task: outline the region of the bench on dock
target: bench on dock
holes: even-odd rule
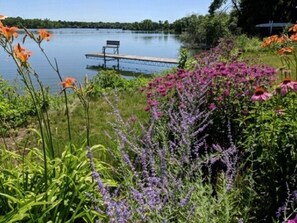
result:
[[[107,48],[111,48],[113,49],[113,53],[115,54],[119,54],[119,51],[120,41],[112,40],[107,40],[106,43],[106,45],[102,47],[102,52],[105,56],[106,50]]]

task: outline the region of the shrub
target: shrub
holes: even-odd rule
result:
[[[34,110],[33,105],[29,97],[25,94],[20,94],[16,92],[21,91],[16,87],[11,86],[10,84],[1,77],[0,78],[0,119],[1,121],[0,132],[6,133],[9,129],[18,127],[26,123],[30,116],[35,114]]]
[[[133,91],[137,90],[146,85],[147,81],[148,81],[147,78],[141,77],[136,78],[131,80],[126,79],[121,76],[121,74],[114,70],[102,70],[96,75],[92,78],[91,83],[93,87],[91,94],[92,96],[96,96],[101,95],[104,93],[109,92],[113,90],[124,91],[122,90],[129,91]]]
[[[243,50],[245,52],[256,52],[262,49],[261,48],[262,43],[260,39],[256,37],[249,37],[244,34],[240,35],[235,37],[235,49]]]

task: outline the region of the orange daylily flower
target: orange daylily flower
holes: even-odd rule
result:
[[[21,62],[22,63],[27,63],[27,62],[29,58],[32,54],[31,52],[24,48],[18,43],[14,48],[14,53],[17,59],[18,58]]]
[[[289,39],[287,35],[284,35],[276,39],[277,44],[278,43],[282,43],[285,42]]]
[[[294,32],[297,32],[297,24],[293,25],[288,31],[292,32],[290,31]]]
[[[74,88],[75,86],[76,79],[71,77],[66,77],[63,82],[60,83],[61,86],[62,84],[63,90],[67,88]]]
[[[8,40],[6,41],[10,41],[13,37],[17,38],[18,36],[18,32],[17,34],[18,28],[16,27],[12,27],[0,26],[0,33],[2,33],[5,37]]]
[[[297,33],[296,33],[292,35],[290,37],[291,40],[297,42]]]
[[[53,35],[44,29],[40,29],[39,32],[39,37],[41,41],[44,40],[45,40],[49,41],[51,38],[52,36]]]
[[[294,47],[285,47],[281,48],[278,52],[279,55],[288,54],[292,53],[294,51]]]
[[[264,39],[262,46],[263,47],[267,47],[274,43],[278,43],[276,42],[280,41],[278,36],[277,35],[273,35],[273,36],[268,37]]]

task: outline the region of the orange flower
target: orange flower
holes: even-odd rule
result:
[[[2,33],[5,37],[8,40],[6,41],[10,41],[13,37],[17,38],[18,36],[18,32],[17,34],[18,28],[16,27],[12,27],[0,26],[0,33]]]
[[[297,32],[297,24],[293,25],[288,31],[292,32],[290,31],[294,32]]]
[[[26,64],[29,58],[32,54],[31,52],[24,48],[20,46],[19,42],[14,48],[14,53],[16,57],[17,58],[22,62],[20,63],[24,63]]]
[[[297,42],[297,33],[296,33],[292,35],[290,37],[291,40]]]
[[[268,37],[264,39],[262,46],[263,47],[267,47],[274,43],[276,43],[280,41],[280,40],[277,35],[273,35],[273,36]]]
[[[67,88],[74,88],[75,86],[76,79],[71,77],[66,77],[63,82],[60,83],[61,86],[62,84],[63,90]]]
[[[277,44],[278,43],[282,43],[288,40],[289,39],[287,35],[284,35],[276,39]]]
[[[281,48],[278,52],[279,55],[288,54],[292,53],[294,51],[294,47],[285,47]]]
[[[51,39],[52,35],[52,34],[48,32],[44,29],[40,29],[39,32],[39,37],[41,41],[44,40],[50,41],[49,40]]]

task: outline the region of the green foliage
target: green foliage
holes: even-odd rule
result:
[[[1,123],[0,128],[0,132],[5,132],[11,128],[15,128],[24,124],[25,124],[28,118],[35,113],[32,103],[28,95],[21,95],[17,93],[18,89],[10,84],[1,77],[0,78],[0,117]]]
[[[69,99],[68,91],[64,90],[64,104],[60,107],[59,99],[53,100],[41,83],[38,76],[28,63],[21,62],[12,51],[13,40],[1,35],[1,46],[15,59],[18,71],[30,95],[21,96],[4,81],[0,81],[0,119],[16,127],[31,114],[37,114],[38,123],[37,140],[29,143],[34,144],[31,149],[19,147],[14,151],[10,150],[9,145],[0,149],[0,222],[94,222],[99,219],[103,222],[112,222],[111,213],[120,215],[127,209],[126,204],[130,206],[132,220],[147,219],[151,222],[238,222],[242,220],[246,222],[267,222],[273,219],[276,211],[286,200],[286,193],[297,188],[296,172],[297,154],[297,107],[296,84],[290,86],[289,92],[283,93],[284,88],[276,89],[276,95],[269,101],[254,104],[251,100],[252,91],[255,84],[269,86],[271,81],[267,79],[269,75],[274,75],[274,70],[263,66],[251,66],[237,61],[230,48],[234,47],[232,41],[222,41],[219,47],[209,52],[209,56],[201,54],[194,66],[186,50],[181,50],[179,67],[184,68],[162,77],[158,77],[148,85],[147,96],[155,94],[160,96],[160,101],[148,100],[152,114],[150,126],[142,125],[137,121],[147,121],[149,114],[144,112],[144,95],[137,91],[147,83],[147,79],[141,77],[131,80],[124,79],[115,71],[103,71],[83,86],[72,82],[66,87],[75,92]],[[186,41],[192,45],[203,44],[210,46],[217,43],[220,37],[230,34],[230,16],[222,13],[211,16],[190,16],[175,23],[177,30],[186,32],[183,36]],[[259,49],[257,39],[250,39],[245,36],[238,36],[234,46],[254,55]],[[87,159],[85,144],[98,146],[88,147],[96,156],[94,168],[99,173],[91,172],[90,163]],[[150,19],[134,25],[141,29],[156,29],[155,24]],[[122,120],[117,110],[113,113],[107,102],[102,100],[103,95],[111,105],[118,104],[124,116]],[[38,37],[33,33],[26,31],[29,38],[36,42],[43,53]],[[31,77],[39,83],[40,90],[36,92]],[[287,220],[293,216],[296,208],[285,210],[293,214],[283,217]],[[171,27],[168,22],[159,21],[159,27]],[[48,60],[60,78],[59,69]],[[103,212],[92,210],[95,203],[100,210],[107,210]],[[205,92],[201,95],[197,95],[203,84]],[[111,93],[120,92],[120,99]],[[170,88],[174,89],[168,94],[162,95]],[[50,25],[50,21],[45,20],[43,25]],[[96,181],[99,191],[94,190]],[[117,130],[112,132],[110,124]],[[107,152],[106,147],[113,148]],[[207,81],[212,76],[211,83]]]
[[[235,45],[234,47],[243,51],[244,52],[257,52],[261,50],[262,48],[261,49],[262,42],[259,38],[255,37],[249,38],[247,35],[243,34],[241,35],[235,36]]]
[[[238,26],[242,27],[244,32],[251,34],[254,34],[260,31],[254,26],[262,23],[267,23],[271,20],[277,22],[291,22],[295,23],[297,19],[296,14],[296,0],[285,0],[287,1],[279,0],[263,0],[259,1],[255,0],[240,0],[240,12],[238,15]]]
[[[1,147],[0,154],[1,163],[0,170],[0,222],[5,222],[9,223],[16,222],[74,222],[78,220],[86,222],[95,222],[94,218],[103,217],[89,208],[93,206],[93,200],[97,199],[97,204],[100,205],[100,197],[96,197],[94,190],[94,184],[90,172],[90,166],[86,154],[86,149],[82,147],[78,148],[72,146],[66,147],[61,157],[47,161],[49,184],[46,191],[43,175],[44,170],[41,164],[43,161],[43,155],[38,148],[26,149],[20,153],[16,152],[8,151]],[[107,180],[104,182],[110,186],[116,186],[115,182],[108,177],[109,167],[102,162],[96,161],[96,167],[100,170],[100,174]],[[101,146],[94,146],[92,150],[105,154],[105,148]]]
[[[185,68],[187,60],[188,60],[189,54],[188,50],[186,48],[182,48],[180,51],[179,55],[178,68]]]
[[[45,28],[49,29],[62,28],[103,28],[101,29],[108,28],[118,29],[135,30],[155,31],[158,30],[167,30],[171,28],[171,24],[169,24],[168,20],[163,21],[155,22],[149,19],[146,19],[140,22],[126,23],[128,22],[91,22],[69,21],[62,21],[60,20],[56,21],[52,21],[48,19],[24,19],[20,17],[9,17],[5,20],[5,24],[9,26],[25,27],[34,29]]]
[[[243,135],[245,139],[242,146],[247,154],[249,154],[246,166],[247,170],[247,174],[251,176],[253,181],[253,189],[257,195],[253,197],[252,202],[254,206],[253,213],[257,220],[270,218],[274,216],[275,210],[284,203],[288,190],[293,192],[297,187],[296,172],[297,154],[296,150],[297,146],[296,140],[297,134],[297,119],[296,115],[297,109],[297,100],[295,92],[290,92],[285,95],[276,94],[272,99],[263,103],[256,103],[254,108],[247,117],[243,120],[242,124],[245,130]]]
[[[120,73],[119,73],[115,70],[101,70],[99,73],[92,78],[91,82],[93,86],[92,90],[91,95],[94,96],[102,95],[102,93],[111,92],[112,90],[127,91],[133,91],[138,90],[142,87],[146,85],[148,83],[148,79],[143,77],[140,77],[130,80],[123,78]]]
[[[217,13],[212,16],[208,15],[204,16],[200,15],[193,15],[188,18],[188,24],[185,32],[181,36],[181,40],[191,47],[209,47],[213,46],[217,44],[219,39],[226,36],[230,35],[231,33],[228,27],[230,19],[229,15],[224,13]]]

